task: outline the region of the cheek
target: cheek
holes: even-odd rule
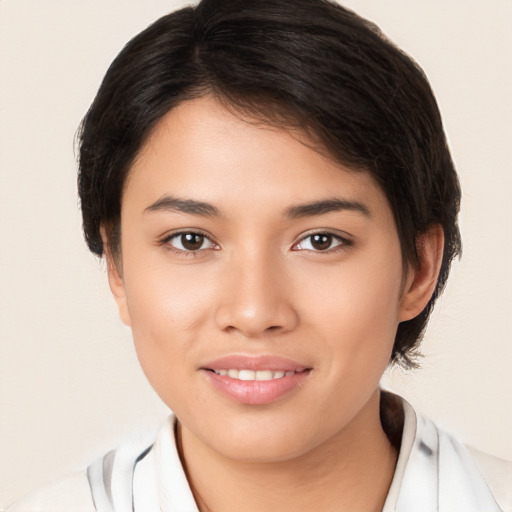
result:
[[[132,320],[134,331],[140,330],[156,340],[169,329],[186,332],[198,323],[203,307],[211,295],[212,282],[207,277],[201,265],[171,265],[164,250],[159,251],[149,250],[125,259],[124,263],[125,285],[128,306]]]
[[[390,356],[398,324],[402,275],[401,254],[391,251],[380,251],[388,257],[380,257],[374,252],[368,251],[368,257],[353,259],[351,263],[333,270],[320,277],[315,286],[310,286],[304,295],[308,298],[311,323],[321,326],[332,357],[333,366],[345,368],[340,373],[355,370],[364,371],[386,366]]]
[[[202,276],[196,269],[182,267],[176,271],[171,272],[165,262],[155,260],[151,261],[146,260],[143,265],[137,265],[135,261],[128,261],[125,267],[125,288],[135,346],[140,363],[149,381],[166,402],[167,387],[176,379],[182,377],[185,369],[190,367],[188,361],[193,360],[198,349],[197,344],[198,333],[206,323],[208,311],[207,305],[211,300],[211,290],[201,284]]]

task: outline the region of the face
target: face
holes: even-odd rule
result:
[[[124,322],[131,326],[138,356],[149,381],[166,404],[176,413],[186,434],[229,457],[247,460],[283,460],[298,456],[339,436],[360,416],[378,388],[379,380],[389,360],[397,326],[407,315],[407,295],[399,239],[387,199],[368,173],[349,171],[311,149],[287,132],[237,118],[209,97],[183,103],[164,117],[144,146],[130,172],[122,199],[121,225],[122,241],[118,274],[111,264],[110,279]]]

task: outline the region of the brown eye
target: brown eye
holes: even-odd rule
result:
[[[311,245],[314,249],[322,251],[330,248],[332,244],[333,240],[333,236],[329,234],[325,234],[316,234],[311,236]]]
[[[326,252],[338,248],[342,248],[346,246],[351,246],[352,242],[339,236],[326,232],[322,232],[318,233],[314,233],[304,237],[299,243],[294,246],[294,250],[306,250],[316,252]]]
[[[214,247],[214,244],[204,235],[200,233],[190,232],[178,233],[169,238],[167,242],[176,249],[186,252],[193,252],[206,249],[210,249]]]
[[[202,247],[205,236],[193,233],[188,233],[181,235],[181,243],[183,247],[187,250],[194,251],[199,249]]]

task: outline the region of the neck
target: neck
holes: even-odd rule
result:
[[[318,447],[290,460],[257,463],[228,459],[202,443],[184,428],[180,428],[178,438],[184,464],[191,487],[201,512],[262,511],[293,510],[297,512],[316,510],[327,512],[342,511],[361,512],[382,510],[393,475],[397,457],[397,453],[384,433],[379,416],[379,390],[377,390],[366,405],[344,429]]]

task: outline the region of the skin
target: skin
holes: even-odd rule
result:
[[[368,172],[352,172],[303,144],[299,135],[251,122],[234,115],[213,99],[208,97],[182,103],[159,122],[131,169],[122,198],[121,227],[121,254],[116,261],[108,257],[109,279],[123,321],[131,327],[139,360],[153,388],[179,418],[180,449],[191,485],[201,511],[262,510],[381,510],[392,478],[397,455],[383,431],[379,418],[379,380],[388,363],[398,323],[416,316],[425,306],[433,291],[439,269],[443,240],[441,228],[434,227],[421,237],[419,266],[404,265],[393,215],[383,193]],[[201,369],[207,362],[229,354],[278,356],[290,358],[311,370],[300,386],[268,405],[250,405],[237,402],[217,392]],[[290,217],[291,207],[334,199],[359,206]],[[217,215],[162,208],[164,196],[207,203],[217,210]],[[186,251],[180,232],[204,234],[197,251]],[[323,246],[314,245],[311,233],[332,233]]]

